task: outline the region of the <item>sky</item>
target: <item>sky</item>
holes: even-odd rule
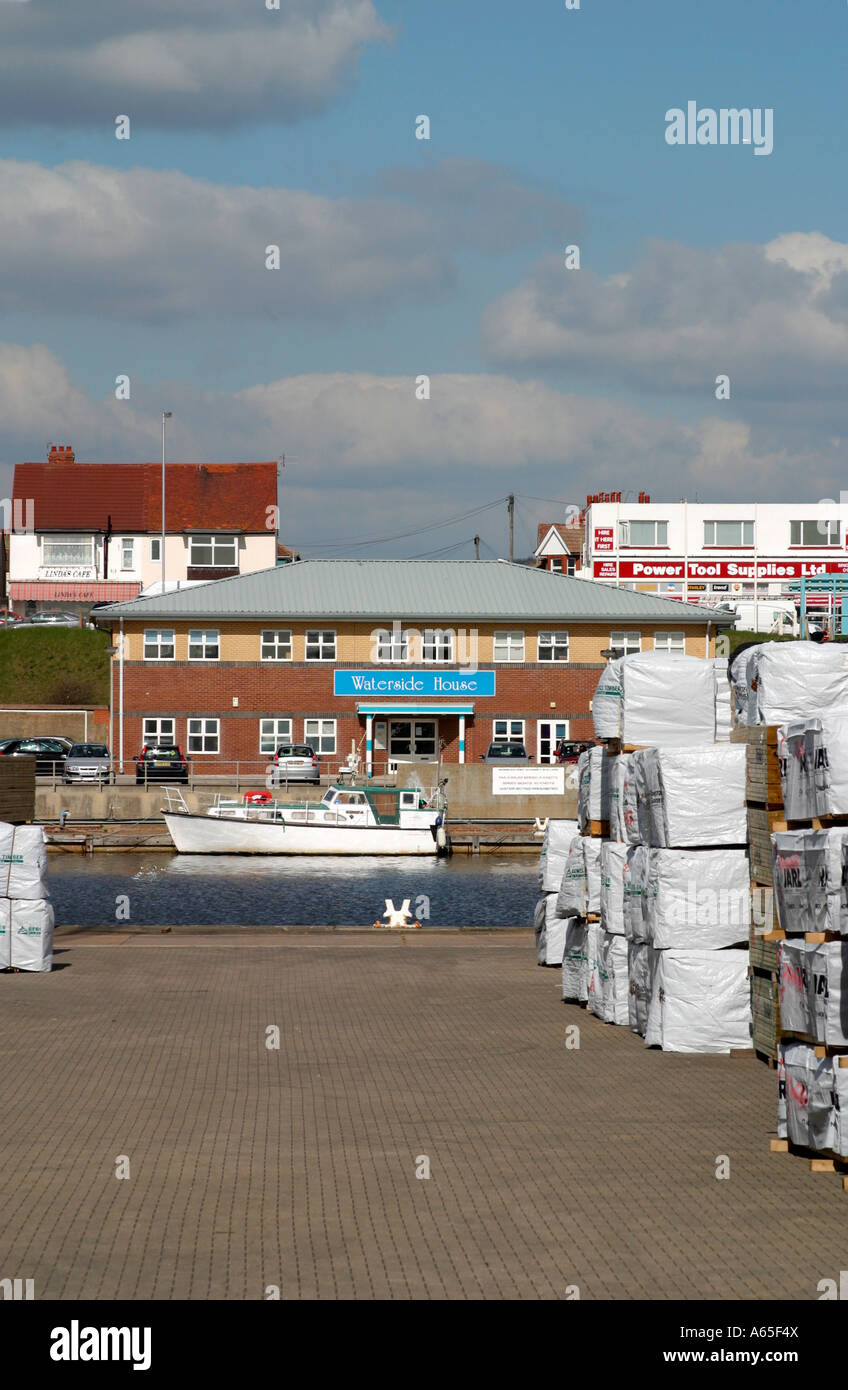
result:
[[[516,494],[516,554],[532,553],[538,521],[558,520],[594,490],[649,491],[654,499],[820,501],[848,487],[844,404],[848,359],[848,237],[844,156],[848,4],[714,0],[707,6],[671,0],[524,0],[278,0],[134,0],[0,0],[0,498],[9,494],[14,461],[46,458],[47,442],[72,444],[78,461],[141,461],[160,457],[162,410],[170,410],[168,458],[185,461],[280,459],[281,538],[305,555],[448,555],[507,554],[507,493]],[[669,144],[667,113],[694,102],[699,113],[732,108],[772,114],[769,144]]]

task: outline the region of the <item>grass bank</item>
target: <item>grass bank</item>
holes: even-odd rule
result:
[[[22,704],[71,705],[107,704],[109,693],[109,635],[102,631],[79,628],[21,628],[16,631],[0,630],[0,705]]]

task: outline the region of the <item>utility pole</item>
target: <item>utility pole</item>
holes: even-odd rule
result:
[[[478,562],[480,558],[480,538],[478,534],[473,538],[475,549],[475,558]]]
[[[161,588],[164,596],[166,579],[165,545],[166,539],[166,421],[172,417],[172,412],[166,410],[162,415],[162,470],[161,493]]]
[[[509,560],[513,563],[514,555],[514,513],[515,501],[514,494],[510,493],[507,499],[509,523]]]

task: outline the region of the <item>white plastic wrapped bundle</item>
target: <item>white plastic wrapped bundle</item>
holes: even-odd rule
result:
[[[839,1102],[835,1092],[834,1067],[834,1058],[817,1059],[809,1078],[808,1089],[807,1121],[810,1147],[817,1150],[832,1149],[836,1143],[835,1104]]]
[[[638,1034],[644,1037],[653,988],[653,982],[657,954],[652,946],[646,942],[628,941],[629,1009],[629,1027]]]
[[[0,900],[0,968],[12,967],[26,971],[49,972],[52,968],[52,958],[54,915],[51,903],[45,899],[11,899],[3,896]]]
[[[746,749],[743,744],[704,744],[686,749],[661,745],[633,755],[637,765],[636,786],[638,822],[643,840],[649,845],[678,848],[741,845],[747,844],[746,779]]]
[[[777,1121],[776,1133],[778,1138],[787,1139],[787,1105],[786,1090],[785,1045],[779,1042],[777,1060],[778,1096]]]
[[[757,647],[747,669],[749,686],[756,684],[757,723],[782,724],[791,721],[817,717],[836,707],[848,705],[848,652],[841,644],[822,644],[806,641],[795,641],[786,643],[768,642]]]
[[[824,1136],[814,1131],[811,1123],[811,1138],[815,1138],[815,1147],[828,1148],[842,1157],[848,1157],[848,1069],[840,1066],[837,1059],[820,1060],[816,1072],[816,1083],[829,1086],[830,1100],[830,1112]],[[826,1140],[822,1143],[818,1142],[821,1136]]]
[[[843,989],[843,984],[848,978],[848,940],[839,940],[818,945],[812,957],[812,978],[814,1035],[817,1041],[831,1047],[848,1046],[848,990]]]
[[[605,999],[607,979],[602,956],[603,933],[599,925],[594,923],[587,923],[587,1009],[603,1020],[605,1011]]]
[[[639,942],[647,942],[649,938],[649,925],[646,900],[648,873],[648,849],[641,845],[627,847],[622,873],[623,885],[623,911],[625,935],[628,939]]]
[[[604,842],[600,838],[583,837],[582,841],[586,871],[586,913],[591,914],[600,914],[601,906],[601,850]]]
[[[562,996],[564,1000],[586,1002],[588,995],[588,926],[584,919],[577,917],[569,917],[566,921],[566,928],[562,967]]]
[[[729,660],[728,667],[731,689],[734,720],[737,725],[751,725],[757,723],[756,708],[756,692],[751,687],[748,676],[749,664],[754,654],[762,643],[747,647]]]
[[[715,686],[716,742],[728,742],[733,724],[733,702],[728,670],[729,663],[727,658],[714,657],[712,661]]]
[[[749,954],[747,948],[735,950],[657,950],[656,968],[645,1038],[646,1046],[659,1046],[666,1051],[702,1053],[721,1053],[752,1047],[750,995],[747,971]]]
[[[47,860],[44,831],[41,826],[0,824],[0,896],[18,899],[44,899],[50,897],[47,881]]]
[[[848,812],[848,706],[825,711],[820,717],[796,721],[781,726],[778,735],[778,749],[784,805],[788,818],[802,819],[826,815],[841,815]]]
[[[623,694],[622,673],[623,659],[608,662],[602,673],[592,699],[592,712],[595,737],[599,739],[619,739],[621,732]]]
[[[773,879],[778,925],[789,934],[827,931],[848,933],[848,909],[843,878],[848,860],[848,829],[832,828],[820,831],[811,830],[774,832],[771,837],[773,860]]]
[[[625,744],[650,745],[661,743],[680,745],[715,741],[715,679],[711,662],[694,657],[647,652],[623,658],[622,680],[624,692],[622,707],[621,738]]]
[[[610,838],[619,842],[627,841],[628,837],[625,824],[625,783],[632,755],[623,754],[611,757],[609,778],[610,788]]]
[[[750,928],[750,877],[746,849],[724,848],[708,850],[648,849],[648,871],[645,901],[648,924],[647,936],[656,949],[684,949],[718,950],[747,941]]]
[[[782,1029],[788,1032],[797,1032],[813,1035],[812,997],[810,987],[812,972],[812,957],[816,949],[814,944],[806,942],[803,938],[788,938],[778,943],[780,1020]]]
[[[534,926],[538,961],[539,965],[558,966],[562,963],[565,936],[566,921],[557,915],[557,895],[553,893],[546,893],[538,900],[534,914]]]
[[[572,915],[583,917],[587,911],[586,864],[583,846],[583,837],[577,835],[571,842],[557,899],[557,911],[559,916],[564,917]]]
[[[643,844],[642,830],[639,820],[638,790],[641,776],[640,752],[627,755],[627,765],[623,774],[621,797],[621,815],[625,841],[630,844]]]
[[[601,878],[601,889],[600,908],[601,924],[605,931],[622,937],[625,932],[623,899],[624,891],[623,873],[627,850],[627,846],[613,841],[603,841],[600,860]]]
[[[560,887],[571,842],[578,833],[577,822],[573,820],[549,820],[545,834],[540,859],[540,888],[546,892],[558,892]]]
[[[578,760],[578,824],[581,832],[587,833],[590,821],[608,822],[610,817],[610,757],[601,745],[583,751]]]
[[[623,936],[606,932],[602,932],[601,956],[605,979],[604,1006],[603,1019],[609,1023],[626,1026],[629,1022],[629,984],[627,942]]]
[[[808,1116],[808,1102],[810,1086],[817,1067],[817,1061],[813,1047],[805,1043],[781,1043],[779,1048],[782,1054],[785,1079],[786,1136],[794,1144],[806,1147],[810,1144]]]

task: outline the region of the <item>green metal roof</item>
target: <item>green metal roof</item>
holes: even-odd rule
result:
[[[290,618],[354,620],[361,619],[515,621],[534,619],[562,622],[653,622],[668,624],[726,623],[732,620],[704,607],[502,561],[374,559],[310,559],[146,598],[119,603],[98,610],[98,618],[134,620],[215,619],[225,621]]]

